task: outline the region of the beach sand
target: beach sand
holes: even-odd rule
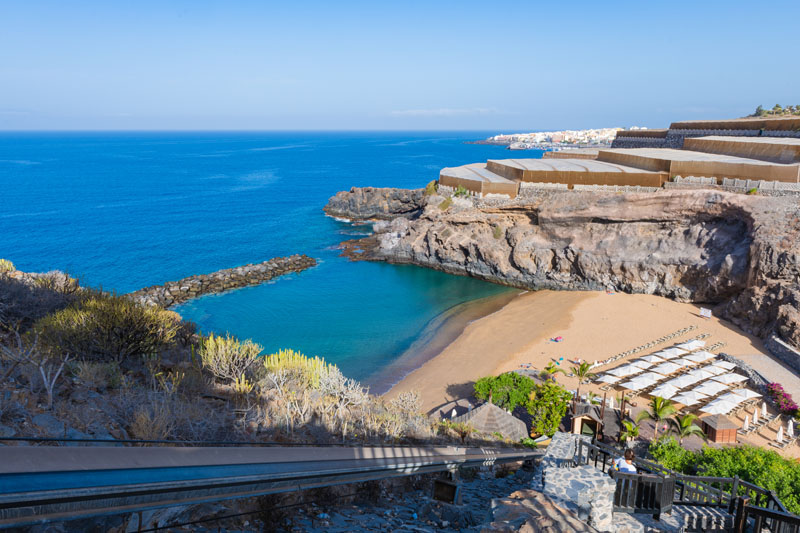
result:
[[[657,296],[599,292],[563,291],[536,291],[522,294],[498,311],[469,324],[460,336],[442,351],[393,387],[386,395],[391,398],[404,391],[415,390],[421,394],[424,411],[431,412],[450,401],[471,395],[473,382],[480,377],[512,370],[528,364],[537,369],[543,369],[549,362],[563,358],[561,365],[567,369],[571,366],[568,360],[579,358],[591,362],[626,351],[691,325],[696,325],[697,329],[664,344],[631,356],[598,370],[609,369],[637,356],[647,354],[702,333],[708,333],[707,343],[726,342],[719,350],[741,358],[751,364],[769,379],[781,382],[791,392],[800,395],[800,379],[771,358],[759,339],[743,332],[731,323],[716,318],[706,319],[699,315],[700,305],[680,303]],[[577,379],[558,375],[558,381],[570,389],[577,387]],[[592,391],[602,395],[598,385],[590,384],[581,386],[581,392]],[[560,343],[549,340],[559,336],[563,338]]]

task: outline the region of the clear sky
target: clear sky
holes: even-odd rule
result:
[[[501,132],[638,125],[662,128],[674,120],[737,117],[750,113],[757,105],[800,104],[800,1],[569,1],[347,1],[159,1],[0,0],[0,129],[469,129]]]

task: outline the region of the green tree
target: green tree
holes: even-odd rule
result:
[[[555,380],[555,373],[565,373],[564,369],[558,366],[551,362],[540,372],[540,377],[546,379]]]
[[[771,113],[774,114],[779,115],[783,113],[783,109],[781,105],[777,104],[774,104],[776,105],[772,108]]]
[[[696,425],[695,421],[699,418],[695,415],[690,413],[685,415],[676,415],[671,419],[669,421],[671,428],[674,431],[678,438],[678,442],[681,446],[684,438],[694,435],[699,436],[704,439],[706,438],[705,434],[700,426]]]
[[[595,374],[591,372],[591,365],[587,362],[583,362],[579,364],[581,365],[573,366],[571,369],[572,373],[578,378],[578,385],[576,391],[576,396],[580,399],[580,388],[581,384],[589,381],[595,377]]]
[[[489,376],[481,378],[475,383],[474,389],[476,398],[488,400],[506,410],[511,411],[518,405],[525,405],[534,389],[536,382],[532,379],[514,372],[509,372],[496,376]]]
[[[766,110],[764,110],[763,106],[759,105],[756,109],[755,113],[753,114],[756,116],[764,116],[767,114]]]
[[[655,423],[654,440],[657,440],[658,436],[658,429],[659,423],[675,413],[676,409],[672,402],[661,397],[652,397],[649,403],[648,409],[639,413],[636,420],[640,422],[645,419],[652,419]]]
[[[530,395],[530,399],[528,403],[528,410],[532,417],[532,434],[552,436],[557,431],[562,419],[565,415],[572,396],[570,392],[556,383],[548,381],[540,385],[535,385],[534,389]]]
[[[656,461],[667,468],[686,474],[692,474],[695,469],[697,461],[697,457],[696,453],[685,449],[677,442],[673,436],[667,436],[651,443],[649,447],[649,451]]]
[[[639,437],[640,429],[638,423],[630,420],[623,420],[621,430],[619,436],[619,442],[626,442],[629,440],[634,440]]]

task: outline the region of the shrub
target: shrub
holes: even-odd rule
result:
[[[438,206],[440,210],[444,211],[448,209],[452,204],[452,199],[451,197],[447,197]]]
[[[748,196],[749,195],[757,195],[758,193],[758,188],[752,188],[747,191]]]
[[[535,449],[538,448],[538,443],[533,439],[529,437],[524,437],[520,442],[520,444],[526,447]]]
[[[16,269],[11,261],[4,259],[0,259],[0,273],[11,272],[15,271]]]
[[[203,339],[200,348],[200,359],[203,366],[217,379],[233,382],[241,379],[259,356],[263,348],[259,345],[249,340],[242,342],[228,334],[224,337],[211,334]]]
[[[51,313],[65,308],[75,301],[77,295],[51,289],[40,284],[28,283],[22,280],[11,278],[7,276],[0,276],[0,325],[12,328],[19,328],[21,332],[27,330],[38,320]]]
[[[389,405],[391,409],[407,416],[411,416],[419,414],[422,408],[422,404],[419,393],[416,391],[408,391],[398,395],[397,397],[390,401]]]
[[[491,376],[480,378],[475,384],[474,389],[476,398],[490,400],[495,404],[506,410],[512,411],[517,405],[523,405],[527,403],[532,391],[534,390],[536,382],[532,379],[514,372],[509,372],[496,376]]]
[[[468,197],[470,193],[467,189],[460,185],[456,188],[456,189],[453,195],[457,197]]]
[[[49,315],[36,322],[34,328],[45,346],[52,350],[62,350],[87,360],[114,361],[121,362],[130,356],[158,352],[172,342],[179,325],[173,314],[158,307],[148,307],[121,296],[92,290],[91,294],[66,308]]]
[[[335,365],[329,365],[323,359],[316,356],[312,358],[290,349],[286,349],[264,357],[263,362],[263,366],[267,373],[275,373],[279,371],[286,371],[290,379],[299,381],[302,384],[310,387],[316,389],[320,388],[320,378],[325,374],[329,373],[332,369],[336,369]]]
[[[437,180],[433,180],[427,184],[425,188],[424,195],[426,196],[430,196],[436,194],[438,191],[438,185]]]
[[[500,226],[496,224],[493,228],[493,236],[494,238],[499,240],[502,236],[502,230]]]
[[[690,474],[694,471],[696,460],[696,455],[692,452],[684,448],[671,436],[666,436],[650,444],[649,451],[657,462],[670,469],[686,474]]]
[[[72,376],[88,387],[100,390],[119,387],[121,383],[121,374],[118,363],[112,361],[108,363],[87,361],[78,361],[72,367]]]
[[[572,398],[572,394],[559,384],[552,382],[546,382],[540,385],[536,385],[530,395],[530,399],[527,406],[529,412],[532,416],[532,433],[542,435],[552,436],[557,431]]]
[[[780,412],[792,416],[797,415],[799,409],[797,404],[792,398],[791,394],[787,393],[779,383],[769,383],[767,386],[767,392],[776,404]]]

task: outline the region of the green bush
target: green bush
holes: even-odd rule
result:
[[[15,271],[16,269],[12,262],[8,260],[0,258],[0,273],[11,272]]]
[[[465,188],[463,186],[459,185],[456,189],[454,193],[454,196],[459,197],[468,197],[469,195],[469,191]]]
[[[538,443],[533,439],[529,437],[524,437],[520,442],[520,444],[526,447],[535,449],[538,448]]]
[[[263,348],[249,339],[243,342],[228,334],[224,337],[211,334],[203,339],[200,348],[200,359],[203,366],[217,379],[240,383],[248,370],[258,358]]]
[[[686,474],[690,474],[694,472],[696,461],[696,457],[694,453],[680,446],[674,437],[668,436],[660,439],[650,444],[649,451],[657,462],[670,469]]]
[[[747,191],[748,196],[749,195],[757,195],[758,193],[758,189],[756,188],[752,188]]]
[[[43,346],[52,351],[66,352],[85,360],[120,362],[133,355],[151,354],[160,351],[172,342],[180,325],[175,313],[153,306],[146,306],[123,296],[88,290],[79,300],[68,307],[46,316],[35,323],[34,330],[38,335]]]
[[[438,191],[438,184],[436,180],[433,180],[427,184],[425,188],[424,195],[426,196],[430,196],[436,194]]]
[[[502,230],[500,226],[496,224],[493,228],[493,236],[494,238],[499,240],[502,236]]]
[[[480,399],[488,400],[491,396],[491,402],[506,410],[512,410],[518,405],[523,405],[527,404],[531,393],[534,389],[536,382],[530,378],[521,375],[514,372],[509,372],[496,376],[489,376],[481,378],[474,385],[475,396]]]
[[[552,436],[558,429],[560,424],[566,413],[572,394],[563,387],[554,382],[547,382],[535,386],[527,406],[529,412],[532,416],[532,434]]]
[[[439,209],[443,211],[447,210],[452,204],[453,202],[451,197],[448,197],[438,205]]]

